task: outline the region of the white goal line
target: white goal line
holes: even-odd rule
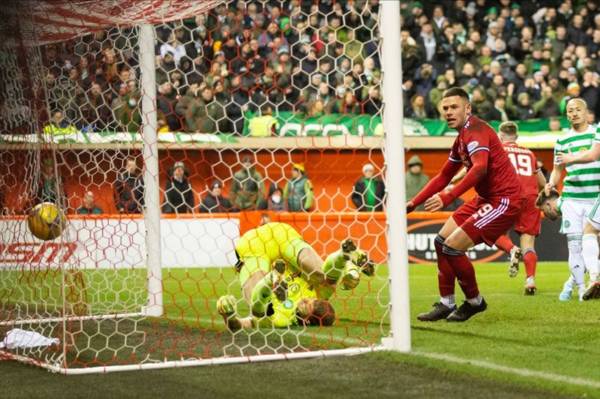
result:
[[[600,389],[600,381],[548,372],[533,370],[525,368],[512,367],[481,360],[461,358],[453,355],[430,352],[414,351],[409,353],[410,355],[459,364],[469,365],[524,377],[532,377],[554,382],[559,382],[567,384]]]

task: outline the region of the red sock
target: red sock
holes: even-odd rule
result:
[[[515,246],[511,239],[506,235],[501,235],[495,242],[496,247],[509,254],[513,247]]]
[[[454,295],[455,289],[455,284],[456,276],[447,259],[448,255],[444,254],[442,250],[444,239],[438,235],[434,242],[437,256],[438,274],[438,284],[440,296],[443,297]]]
[[[447,258],[449,263],[452,268],[467,299],[475,298],[479,295],[479,291],[476,279],[474,267],[464,252],[456,250],[446,246],[445,245],[443,251]]]
[[[533,250],[527,250],[524,255],[523,259],[525,266],[527,277],[535,277],[536,268],[537,264],[537,260],[538,260],[536,252]]]

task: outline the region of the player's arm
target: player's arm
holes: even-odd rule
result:
[[[556,160],[552,171],[548,181],[545,186],[544,190],[547,196],[549,195],[552,189],[556,188],[562,179],[563,172],[565,168],[564,164],[557,164]]]
[[[457,183],[459,181],[464,178],[468,171],[466,167],[462,169],[452,178],[450,183],[453,184]]]
[[[256,325],[256,321],[252,316],[241,318],[237,315],[237,301],[235,297],[231,295],[223,295],[217,301],[216,306],[218,313],[222,316],[227,328],[231,331],[236,331],[242,329],[248,329],[252,328]]]
[[[538,170],[536,176],[537,180],[538,192],[544,189],[545,186],[547,182],[545,177],[542,171],[540,170]]]
[[[574,153],[558,153],[555,159],[555,163],[560,164],[573,164],[586,163],[596,161],[600,159],[600,142],[595,141],[591,148],[587,150]]]
[[[473,187],[487,175],[489,155],[489,151],[486,149],[471,153],[471,158],[472,166],[468,171],[465,176],[452,190],[436,194],[430,198],[425,203],[425,208],[427,211],[434,212],[442,209],[468,190]]]
[[[411,212],[418,206],[445,188],[450,182],[452,178],[458,171],[461,167],[462,163],[452,158],[449,158],[444,165],[440,173],[430,180],[424,188],[411,200],[407,204],[407,213]]]

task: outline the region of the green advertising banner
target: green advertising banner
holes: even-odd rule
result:
[[[290,112],[281,112],[274,115],[278,124],[277,135],[283,137],[288,136],[332,136],[347,135],[372,136],[383,135],[383,128],[380,116],[364,115],[327,114],[317,117],[307,117],[302,114],[297,114]],[[246,113],[245,118],[245,122],[243,134],[246,136],[254,136],[250,130],[250,120],[256,117],[251,113]]]
[[[288,112],[281,112],[274,115],[278,125],[275,132],[279,136],[335,136],[340,135],[377,136],[383,135],[383,128],[380,116],[366,115],[328,114],[318,117],[308,117],[303,114]],[[404,122],[403,131],[405,135],[416,136],[414,135],[433,136],[455,135],[456,131],[449,128],[444,120],[436,119],[426,119],[418,120],[406,118]],[[550,132],[549,119],[535,119],[523,121],[515,121],[519,127],[519,134],[523,136],[543,136],[546,140],[550,134],[554,141],[562,132]],[[246,112],[243,135],[249,136],[253,135],[250,129],[250,121],[257,116]],[[568,121],[564,117],[559,119],[562,128],[568,128]],[[502,121],[491,121],[490,125],[496,129]]]

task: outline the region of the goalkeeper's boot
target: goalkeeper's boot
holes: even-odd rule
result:
[[[596,280],[596,281],[591,282],[587,289],[585,291],[582,295],[582,300],[587,301],[587,300],[596,299],[600,298],[600,281]]]
[[[341,277],[341,288],[344,290],[350,290],[355,288],[360,282],[360,268],[350,261],[347,261],[344,271]]]
[[[236,305],[237,301],[233,295],[226,295],[219,297],[216,304],[217,312],[223,316],[228,316],[233,315],[236,311]]]
[[[487,308],[487,304],[482,297],[480,305],[471,305],[468,301],[464,301],[462,305],[457,309],[450,314],[446,319],[449,322],[464,322],[466,321],[476,314],[485,311]]]
[[[518,275],[519,267],[519,263],[522,258],[522,252],[520,248],[516,246],[511,249],[510,256],[510,260],[509,267],[508,271],[509,277],[513,278],[517,276]]]
[[[346,260],[350,260],[353,252],[357,250],[357,246],[356,245],[352,239],[345,239],[341,244],[341,249],[344,256]]]
[[[287,298],[287,290],[288,286],[285,277],[286,266],[286,262],[282,259],[278,259],[273,262],[272,266],[273,286],[273,291],[278,300],[284,302]]]
[[[430,322],[446,319],[456,308],[456,306],[450,307],[445,305],[440,302],[433,303],[433,309],[426,313],[422,313],[417,316],[417,319],[421,321]]]

